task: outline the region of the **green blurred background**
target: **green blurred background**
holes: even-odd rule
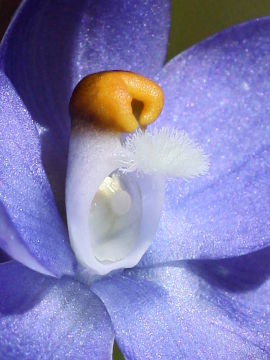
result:
[[[270,15],[270,0],[172,0],[172,16],[171,31],[168,49],[167,61],[168,60],[190,46],[207,37],[230,26],[253,18]],[[11,18],[13,13],[21,0],[0,0],[0,40],[7,25]],[[118,360],[123,359],[115,344],[113,360]]]
[[[172,15],[171,32],[168,53],[168,59],[201,40],[234,24],[240,23],[255,18],[270,15],[270,0],[172,0]]]

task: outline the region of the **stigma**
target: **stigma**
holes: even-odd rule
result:
[[[116,71],[110,72],[102,72],[87,76],[80,81],[74,90],[70,101],[69,108],[73,127],[80,123],[91,124],[98,129],[119,132],[133,132],[139,127],[144,128],[155,121],[160,114],[164,103],[164,98],[162,90],[156,83],[140,75],[130,72]]]

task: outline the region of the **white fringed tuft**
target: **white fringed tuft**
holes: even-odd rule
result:
[[[157,174],[169,177],[179,177],[185,180],[206,174],[209,168],[209,164],[208,157],[197,144],[190,139],[184,131],[180,132],[174,129],[161,128],[160,130],[156,129],[151,133],[140,130],[127,137],[123,147],[123,151],[121,163],[121,171],[125,173],[135,171],[142,172],[146,174]]]

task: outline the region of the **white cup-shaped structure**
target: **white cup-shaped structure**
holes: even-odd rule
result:
[[[120,171],[122,148],[120,134],[95,130],[89,126],[73,127],[71,133],[66,184],[66,205],[68,226],[71,245],[80,265],[94,275],[104,275],[114,270],[134,267],[140,260],[148,248],[155,234],[159,221],[163,203],[164,191],[164,182],[163,177],[132,173],[125,174]]]

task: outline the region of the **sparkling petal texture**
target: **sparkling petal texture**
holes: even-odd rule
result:
[[[265,247],[270,243],[270,147],[270,123],[269,119],[270,103],[270,64],[269,60],[270,44],[270,18],[251,22],[232,28],[197,45],[174,59],[163,69],[158,78],[165,94],[165,107],[156,126],[168,126],[186,131],[189,136],[200,145],[210,158],[210,175],[188,183],[177,181],[168,181],[166,187],[166,197],[164,210],[156,239],[144,260],[146,264],[169,261],[174,259],[204,257],[221,257],[239,255]]]
[[[16,230],[15,226],[8,215],[4,207],[0,201],[0,263],[8,260],[8,256],[4,254],[10,254],[13,258],[25,265],[34,270],[47,275],[54,276],[54,274],[45,267],[43,267],[37,259],[32,255],[27,246],[27,242],[22,241],[20,236]]]
[[[69,245],[67,231],[59,215],[52,192],[42,165],[39,137],[35,126],[28,112],[5,75],[0,73],[0,82],[1,86],[0,99],[1,106],[0,113],[0,161],[1,165],[0,170],[0,196],[4,209],[0,208],[0,245],[10,256],[40,272],[42,267],[48,270],[42,272],[49,273],[59,276],[65,273],[72,273],[73,269],[74,258]],[[40,265],[40,268],[29,259],[32,255]],[[29,251],[29,258],[24,254]]]
[[[111,359],[112,354],[113,334],[109,317],[101,301],[86,287],[68,278],[57,280],[38,274],[15,262],[0,265],[0,287],[1,291],[0,304],[0,359],[36,359],[40,356],[44,359]]]
[[[111,317],[116,334],[116,339],[126,359],[216,359],[269,359],[270,353],[270,308],[269,304],[270,288],[270,247],[259,252],[235,258],[222,260],[195,261],[180,262],[174,267],[161,267],[157,268],[126,271],[124,275],[105,279],[94,284],[93,290],[103,301]]]
[[[0,52],[0,64],[18,92],[38,127],[42,144],[42,158],[48,176],[55,192],[56,198],[60,206],[64,208],[64,187],[69,128],[68,102],[74,87],[81,78],[87,74],[110,69],[122,69],[135,71],[147,76],[153,76],[160,70],[165,58],[169,26],[170,2],[166,0],[120,0],[116,2],[112,0],[73,0],[69,1],[51,0],[47,1],[37,0],[25,1],[3,40]]]

